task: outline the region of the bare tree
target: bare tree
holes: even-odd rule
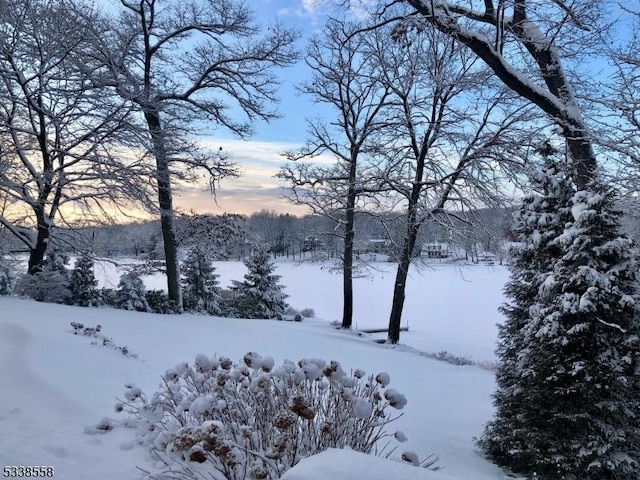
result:
[[[485,63],[506,86],[538,107],[552,119],[561,130],[567,143],[568,155],[579,187],[584,189],[595,176],[596,160],[593,143],[574,92],[576,86],[566,68],[565,59],[588,55],[601,37],[595,33],[601,28],[602,13],[607,7],[595,1],[571,2],[552,0],[491,0],[475,1],[412,0],[390,1],[383,0],[379,19],[382,24],[395,23],[399,33],[408,29],[422,30],[429,25],[469,48]],[[408,5],[413,9],[408,15],[404,7]]]
[[[613,173],[613,179],[627,195],[625,199],[637,205],[637,191],[640,178],[640,9],[624,11],[629,21],[629,37],[605,51],[614,70],[614,74],[599,85],[600,96],[597,100],[600,115],[599,120],[598,142],[605,150],[609,156],[617,160],[615,164],[617,168]]]
[[[309,95],[317,102],[329,105],[337,116],[328,123],[321,120],[309,121],[310,140],[301,151],[287,153],[285,157],[297,163],[283,167],[277,176],[286,182],[291,189],[293,202],[310,206],[313,212],[332,218],[341,229],[344,240],[342,256],[343,286],[343,305],[342,328],[351,328],[353,319],[353,285],[355,218],[358,201],[362,202],[367,193],[378,193],[379,187],[366,186],[366,162],[371,161],[370,149],[376,135],[385,124],[383,113],[391,87],[380,75],[379,68],[368,51],[367,34],[352,34],[359,26],[332,19],[328,21],[323,34],[312,39],[305,59],[313,72],[313,79],[301,86],[302,92]],[[336,162],[328,166],[301,162],[321,155],[331,156]]]
[[[293,45],[297,37],[296,31],[275,24],[263,29],[255,23],[252,12],[244,3],[234,0],[168,0],[164,2],[153,0],[121,0],[122,10],[120,17],[109,23],[113,34],[96,39],[97,54],[108,61],[111,70],[103,82],[114,87],[118,94],[134,103],[144,118],[151,154],[155,160],[158,201],[164,244],[169,298],[181,307],[179,264],[175,238],[172,175],[203,170],[213,188],[220,178],[236,174],[235,166],[215,152],[202,154],[192,145],[185,149],[189,134],[197,131],[199,122],[210,122],[222,126],[243,137],[250,134],[253,120],[271,120],[277,115],[266,105],[276,100],[275,90],[278,83],[274,73],[275,68],[292,64],[297,58]],[[231,105],[245,120],[235,120],[229,113]]]
[[[531,109],[513,100],[512,95],[491,84],[489,75],[473,55],[448,36],[434,30],[428,30],[418,34],[394,30],[395,43],[379,44],[377,55],[386,79],[392,90],[390,106],[386,112],[388,135],[384,148],[387,161],[380,177],[384,179],[386,190],[394,192],[399,206],[405,209],[404,234],[400,249],[388,335],[389,343],[398,343],[408,273],[420,227],[427,221],[446,221],[452,214],[446,210],[474,209],[491,204],[501,204],[506,200],[500,193],[522,169],[526,152],[521,146],[531,135],[523,129],[525,121],[531,119]]]
[[[109,216],[109,209],[130,201],[144,202],[148,192],[146,186],[136,181],[139,175],[147,175],[148,171],[131,156],[124,155],[122,149],[127,146],[127,130],[131,105],[127,100],[112,98],[106,90],[95,85],[101,66],[89,58],[88,25],[99,23],[96,13],[87,8],[79,9],[71,1],[35,0],[8,0],[0,4],[0,199],[4,206],[0,215],[0,223],[18,239],[29,252],[28,272],[34,273],[40,270],[55,224],[74,224],[80,217],[93,213],[102,217]]]

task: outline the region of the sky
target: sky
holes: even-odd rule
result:
[[[262,24],[268,24],[276,20],[284,24],[298,28],[301,36],[298,46],[302,57],[295,66],[280,70],[278,74],[282,82],[279,88],[280,101],[276,106],[281,118],[268,122],[258,122],[254,124],[254,133],[248,140],[242,140],[221,128],[212,131],[211,135],[203,139],[205,144],[223,148],[237,163],[242,173],[238,179],[222,179],[214,200],[206,185],[188,187],[182,186],[176,196],[176,206],[181,209],[220,214],[226,212],[249,214],[265,209],[302,215],[309,213],[307,207],[292,205],[283,195],[282,183],[273,177],[286,162],[280,153],[300,148],[307,139],[306,120],[327,112],[326,108],[313,103],[310,99],[298,93],[295,86],[310,78],[311,73],[302,59],[307,41],[314,33],[320,31],[325,20],[325,14],[330,7],[331,0],[257,0],[249,3],[254,10],[258,21]]]
[[[253,135],[244,141],[223,128],[213,128],[210,133],[200,139],[205,145],[216,150],[220,147],[239,165],[242,175],[236,179],[223,179],[213,198],[203,178],[202,185],[183,185],[176,191],[175,204],[179,210],[219,214],[226,212],[249,214],[265,209],[304,215],[310,211],[305,207],[292,205],[284,196],[283,184],[274,176],[285,161],[281,154],[289,150],[295,150],[303,145],[307,138],[306,121],[310,118],[323,117],[330,120],[333,113],[328,106],[316,104],[308,97],[299,93],[295,87],[311,77],[311,72],[304,62],[304,51],[309,38],[315,33],[321,32],[328,13],[334,13],[337,0],[254,0],[246,3],[254,10],[257,22],[266,26],[276,20],[281,23],[298,28],[302,36],[297,44],[302,57],[295,66],[277,71],[282,83],[278,91],[280,102],[275,106],[282,117],[269,122],[255,122]],[[351,15],[358,16],[372,0],[352,0]],[[624,5],[634,4],[637,0],[623,0]],[[115,2],[115,0],[98,0],[104,2]]]

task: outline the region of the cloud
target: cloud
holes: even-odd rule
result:
[[[264,209],[300,215],[309,213],[306,207],[292,205],[284,196],[284,191],[279,180],[273,177],[287,160],[280,154],[285,151],[299,149],[302,145],[288,142],[245,141],[229,139],[217,139],[209,138],[199,141],[204,149],[217,150],[222,146],[222,151],[229,154],[242,170],[242,175],[236,179],[223,179],[213,198],[204,177],[201,182],[185,185],[176,185],[175,198],[176,207],[184,211],[194,210],[199,213],[221,213],[228,212],[250,214]]]
[[[337,8],[341,8],[341,2],[334,0],[302,0],[297,6],[281,8],[278,12],[279,15],[288,16],[304,17],[309,18],[315,21],[334,12]],[[375,0],[351,0],[347,9],[347,16],[359,20],[370,18],[372,9],[376,6]]]

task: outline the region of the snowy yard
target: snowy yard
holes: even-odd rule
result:
[[[497,322],[501,319],[495,308],[502,302],[501,288],[508,274],[500,267],[472,266],[462,270],[448,265],[413,273],[408,287],[405,317],[411,330],[402,334],[402,345],[395,348],[375,343],[372,337],[334,330],[328,321],[340,319],[341,303],[340,277],[316,265],[283,263],[277,269],[295,308],[314,308],[319,318],[298,323],[273,321],[227,319],[193,315],[168,316],[103,309],[85,309],[0,297],[0,464],[5,465],[52,465],[57,479],[136,479],[149,463],[146,451],[142,447],[121,448],[133,440],[133,432],[122,427],[103,435],[87,435],[82,431],[106,416],[119,420],[113,408],[117,397],[122,397],[125,382],[133,382],[149,394],[156,390],[162,373],[182,360],[192,362],[198,353],[217,354],[237,359],[250,350],[273,357],[276,362],[311,357],[338,360],[346,370],[359,367],[370,373],[389,372],[392,385],[409,399],[403,416],[389,427],[403,430],[410,440],[400,448],[414,451],[422,458],[435,453],[440,459],[441,472],[424,472],[421,478],[441,480],[498,480],[507,476],[480,456],[472,441],[492,415],[490,396],[495,386],[492,372],[473,366],[460,367],[425,358],[412,349],[432,352],[442,350],[479,360],[492,360]],[[393,272],[391,265],[381,265],[382,272],[356,281],[355,320],[359,328],[385,326],[389,310]],[[71,320],[90,326],[102,324],[102,332],[118,345],[127,346],[138,358],[125,357],[115,350],[91,344],[91,338],[72,335]],[[223,285],[243,275],[241,263],[216,263]],[[341,456],[329,453],[325,458],[340,469]],[[152,288],[162,287],[158,279],[147,279]],[[346,478],[368,478],[359,470]],[[313,478],[298,473],[290,479]],[[380,464],[372,461],[372,469],[381,470]],[[346,465],[362,465],[362,460]]]

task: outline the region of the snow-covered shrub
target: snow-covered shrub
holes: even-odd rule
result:
[[[5,265],[0,264],[0,295],[11,295],[16,285],[17,277],[14,271],[9,267]]]
[[[37,301],[51,303],[65,303],[68,299],[70,294],[69,283],[69,273],[65,266],[69,259],[63,252],[54,249],[47,257],[44,261],[40,270],[32,274],[26,274],[21,276],[16,285],[16,293],[29,297]]]
[[[146,289],[142,280],[136,272],[128,272],[121,275],[118,287],[118,304],[120,308],[133,311],[148,312],[150,309],[145,296]]]
[[[175,303],[170,299],[165,291],[161,290],[147,290],[145,293],[145,297],[150,310],[154,313],[165,314],[172,314],[176,313]]]
[[[460,366],[467,366],[475,364],[471,359],[457,355],[451,353],[447,351],[441,351],[435,354],[434,354],[433,358],[453,365]]]
[[[235,298],[232,306],[235,316],[243,318],[282,318],[288,306],[285,300],[288,296],[282,291],[285,287],[278,283],[281,276],[273,274],[275,267],[267,251],[259,249],[249,258],[245,261],[248,271],[243,281],[233,281],[231,289],[235,292]]]
[[[310,308],[305,308],[300,311],[300,314],[305,318],[315,318],[315,314],[316,316],[314,309]]]
[[[18,281],[15,289],[17,294],[29,297],[37,301],[51,303],[65,303],[68,299],[70,294],[69,283],[69,276],[64,263],[66,257],[54,251],[43,263],[41,270],[35,273],[22,275]]]
[[[70,292],[69,303],[73,305],[83,306],[88,307],[100,305],[97,288],[98,283],[94,274],[94,262],[92,258],[87,255],[82,255],[76,261],[70,277]]]
[[[207,313],[213,315],[220,315],[221,311],[221,302],[220,289],[218,286],[218,277],[212,264],[213,259],[209,251],[202,246],[196,246],[189,253],[182,267],[183,302],[185,310]]]
[[[301,459],[332,447],[347,448],[366,453],[382,454],[385,449],[378,444],[381,439],[400,441],[407,440],[402,432],[386,432],[387,425],[402,414],[394,413],[408,403],[403,395],[389,387],[389,374],[367,375],[359,369],[347,375],[337,361],[327,362],[320,359],[304,359],[296,363],[286,361],[275,369],[273,359],[248,352],[241,361],[236,363],[227,358],[198,355],[193,364],[182,363],[164,373],[159,390],[149,399],[135,385],[127,385],[124,400],[116,406],[116,411],[125,411],[132,415],[124,424],[137,429],[138,443],[149,447],[166,478],[215,478],[216,473],[227,479],[275,479]]]
[[[120,308],[118,291],[112,288],[100,288],[97,292],[100,305],[115,308]]]

